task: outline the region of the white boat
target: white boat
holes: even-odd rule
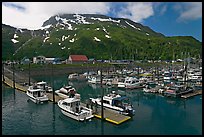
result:
[[[78,121],[84,121],[94,117],[93,113],[92,115],[92,110],[88,108],[81,105],[80,104],[80,94],[75,94],[75,96],[71,98],[67,98],[63,100],[59,100],[58,103],[58,105],[62,113],[67,116]]]
[[[61,97],[65,99],[71,97],[73,97],[76,93],[76,89],[73,87],[69,85],[70,86],[64,86],[58,90],[55,91],[55,95],[56,94]]]
[[[140,82],[137,78],[131,77],[126,77],[124,82],[125,86],[126,89],[130,89],[143,88],[144,87],[143,83]],[[122,88],[122,85],[121,86]]]
[[[100,76],[92,76],[89,80],[88,78],[88,82],[94,84],[100,83],[101,81]]]
[[[129,115],[131,116],[135,114],[135,109],[134,111],[133,107],[129,101],[130,100],[126,97],[128,96],[120,96],[119,94],[115,94],[114,92],[111,93],[104,96],[103,97],[103,107],[116,111],[124,115]],[[101,98],[90,98],[91,102],[100,106],[101,106]]]
[[[143,87],[143,91],[146,93],[150,93],[151,91],[151,90],[150,86],[146,85],[144,89]]]
[[[164,75],[163,79],[166,80],[171,80],[171,73],[168,71],[164,71]]]
[[[47,82],[43,81],[39,82],[36,83],[37,87],[38,88],[39,88],[46,91],[47,92],[53,92],[53,91],[52,87],[48,86]]]
[[[38,104],[39,103],[48,101],[48,96],[46,95],[46,91],[39,88],[36,87],[38,86],[29,86],[29,87],[26,93],[30,100],[33,101],[33,102]]]

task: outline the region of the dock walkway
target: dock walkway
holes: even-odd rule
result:
[[[28,86],[23,86],[18,83],[15,82],[15,88],[21,91],[26,92],[28,88]],[[4,83],[12,88],[14,88],[14,84],[12,80],[11,80],[5,76],[4,77]],[[3,81],[3,76],[2,78],[2,83]]]
[[[195,91],[193,93],[189,93],[181,96],[183,98],[187,98],[201,94],[202,94],[202,90],[199,90]]]
[[[107,121],[118,125],[119,124],[120,124],[130,119],[131,118],[130,116],[126,116],[121,114],[118,114],[120,113],[109,109],[104,108],[103,110],[104,114],[104,119]],[[97,108],[97,110],[98,111],[94,112],[94,116],[101,119],[102,117],[101,112],[101,108]]]

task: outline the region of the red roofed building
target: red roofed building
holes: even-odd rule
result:
[[[75,63],[83,63],[88,62],[88,58],[84,55],[70,55],[68,59],[68,62],[72,64]]]

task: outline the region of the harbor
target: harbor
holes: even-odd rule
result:
[[[101,130],[104,129],[102,125],[106,124],[122,126],[134,121],[137,122],[139,117],[138,113],[142,113],[145,108],[139,107],[142,100],[157,100],[156,102],[163,100],[162,102],[167,104],[180,106],[181,108],[186,109],[188,100],[192,100],[196,99],[202,101],[202,79],[201,74],[202,67],[195,66],[187,69],[183,69],[183,65],[175,65],[169,64],[161,66],[153,66],[149,67],[145,66],[139,66],[131,64],[118,64],[113,64],[107,68],[97,67],[87,72],[87,69],[75,68],[76,72],[72,71],[68,73],[65,70],[64,74],[55,73],[56,71],[53,66],[49,69],[45,75],[36,75],[35,71],[19,71],[19,67],[13,70],[14,66],[6,66],[3,68],[2,83],[14,89],[14,99],[17,94],[21,93],[28,97],[23,98],[30,103],[34,103],[38,106],[40,105],[53,104],[58,109],[58,113],[69,119],[76,120],[76,122],[85,123],[85,124],[92,121],[101,121]],[[68,114],[68,110],[69,112],[79,116],[76,116]],[[122,102],[123,106],[120,106],[118,101]],[[123,105],[122,100],[126,101]],[[104,102],[102,107],[101,102]],[[38,95],[40,99],[37,99]],[[36,97],[33,101],[33,97]],[[73,106],[68,109],[69,106]],[[102,130],[101,133],[104,134]]]
[[[68,117],[64,116],[60,111],[57,106],[50,101],[48,103],[37,105],[31,101],[27,102],[28,98],[24,92],[15,91],[15,95],[13,89],[3,85],[2,100],[2,106],[3,134],[10,134],[11,127],[5,125],[11,125],[15,127],[15,130],[13,130],[12,134],[33,134],[64,135],[68,134],[79,135],[107,135],[111,134],[122,135],[132,135],[149,134],[147,135],[156,134],[178,134],[182,135],[187,134],[198,134],[202,133],[202,124],[201,120],[202,116],[202,102],[201,95],[194,96],[194,97],[183,100],[182,98],[168,98],[160,96],[153,94],[144,94],[143,91],[138,89],[129,91],[128,92],[122,91],[119,92],[127,95],[131,100],[136,111],[135,115],[131,118],[119,124],[115,124],[106,120],[101,121],[99,113],[99,118],[96,117],[88,121],[84,122],[80,122],[73,120]],[[77,81],[69,82],[69,84],[73,85],[76,89],[81,95],[82,102],[91,97],[95,97],[100,96],[100,86],[93,87],[85,82],[78,83]],[[60,89],[61,85],[66,84],[66,76],[63,75],[59,77],[54,76],[55,82],[55,87]],[[40,81],[41,80],[49,82],[49,77],[35,77],[36,81]],[[151,127],[155,125],[160,125],[155,127],[154,126],[154,131]],[[172,121],[177,120],[177,125]],[[144,130],[148,130],[149,132],[144,133]],[[108,93],[108,91],[104,90],[104,93]],[[106,117],[104,114],[104,118]]]

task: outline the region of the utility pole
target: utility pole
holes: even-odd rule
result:
[[[15,71],[14,62],[12,63],[13,67],[13,86],[15,92]]]
[[[101,118],[102,122],[104,118],[103,107],[103,95],[104,97],[103,93],[102,82],[102,66],[101,68],[100,72],[101,70],[100,75],[100,77],[101,81],[100,79],[101,88],[102,92],[101,90]]]
[[[30,82],[30,60],[29,63],[29,87],[31,85]]]
[[[52,68],[51,66],[52,70],[52,83],[53,95],[53,103],[55,103],[55,95],[54,88],[53,75],[53,62],[52,64]]]
[[[3,82],[5,82],[4,71],[4,63],[3,61],[2,68],[3,66],[2,70],[3,72],[2,71],[3,78]]]

